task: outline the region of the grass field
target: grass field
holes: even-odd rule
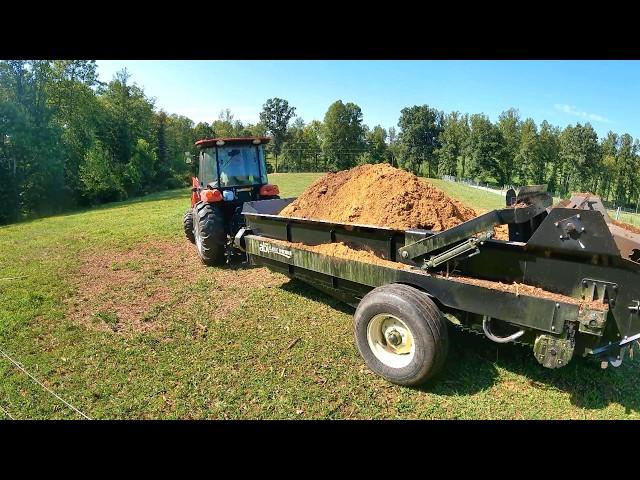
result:
[[[188,189],[155,194],[146,198],[0,228],[0,347],[42,382],[91,418],[463,418],[467,419],[640,418],[639,360],[626,361],[620,369],[600,370],[597,364],[576,358],[566,368],[550,371],[539,366],[528,349],[516,346],[498,346],[478,336],[453,331],[448,362],[441,377],[420,388],[402,388],[388,383],[367,370],[354,345],[349,308],[301,283],[259,268],[208,268],[198,263],[194,247],[183,237],[181,222],[189,201]],[[81,418],[78,414],[58,401],[0,355],[0,418]],[[460,199],[486,209],[501,205],[501,197],[465,187],[437,182]],[[269,178],[281,188],[282,196],[295,196],[319,174],[277,174]]]

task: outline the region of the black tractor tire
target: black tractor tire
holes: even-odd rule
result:
[[[193,216],[193,209],[189,209],[185,214],[183,218],[183,225],[186,238],[192,243],[196,244],[195,243],[194,223]]]
[[[198,252],[199,257],[204,264],[211,266],[220,265],[225,262],[225,246],[227,242],[227,236],[225,230],[224,219],[220,211],[208,203],[199,202],[195,207],[195,219],[194,226],[195,242]]]
[[[442,369],[447,356],[449,343],[447,322],[434,302],[425,292],[404,284],[389,284],[374,289],[364,296],[358,306],[354,315],[354,331],[358,350],[370,369],[392,383],[404,386],[411,386],[421,384],[432,378]],[[404,348],[405,336],[399,336],[398,332],[406,333],[407,328],[411,337],[412,353],[402,352],[398,354],[387,340],[402,341],[398,348]],[[392,324],[400,326],[399,330],[393,330],[397,327],[390,327],[393,336],[387,337],[381,332],[385,327]],[[371,349],[373,344],[377,354]],[[380,324],[380,329],[375,327]]]

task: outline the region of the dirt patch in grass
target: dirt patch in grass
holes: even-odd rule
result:
[[[151,243],[139,244],[126,251],[88,250],[80,256],[81,265],[73,279],[76,294],[67,300],[68,311],[71,318],[93,329],[127,334],[138,332],[162,331],[173,318],[190,318],[193,311],[203,312],[206,307],[212,307],[217,318],[223,317],[239,305],[257,288],[280,286],[286,281],[286,277],[272,273],[264,268],[206,268],[199,260],[194,246],[187,242],[156,241]],[[199,315],[194,321],[203,322]],[[193,304],[202,301],[202,306]]]

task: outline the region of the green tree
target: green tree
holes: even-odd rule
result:
[[[370,130],[367,129],[365,133],[366,151],[359,159],[360,163],[369,163],[373,164],[387,162],[389,161],[389,157],[388,146],[386,142],[387,138],[387,131],[382,127],[378,125]]]
[[[399,148],[398,135],[395,127],[391,126],[388,130],[388,150],[389,160],[392,166],[397,166],[398,164],[397,160],[399,152]]]
[[[474,114],[470,118],[469,155],[469,166],[468,170],[470,175],[482,181],[487,181],[491,180],[495,181],[502,186],[507,184],[510,176],[509,172],[505,171],[504,156],[504,140],[499,128],[490,121],[485,115],[479,114]]]
[[[0,99],[0,224],[17,221],[20,216],[20,196],[22,181],[20,175],[22,170],[17,167],[24,157],[26,152],[22,151],[26,145],[24,137],[27,132],[26,119],[22,113],[15,104]]]
[[[168,149],[167,140],[167,131],[168,115],[162,110],[154,115],[154,126],[156,133],[157,174],[159,178],[165,178],[169,176],[171,169],[171,155]],[[191,129],[189,129],[189,133],[191,133]]]
[[[64,207],[70,207],[81,201],[81,187],[79,177],[79,168],[85,153],[90,147],[94,139],[102,113],[94,88],[99,86],[95,61],[89,60],[57,60],[52,62],[50,79],[46,85],[47,102],[52,111],[52,123],[62,132],[60,139],[64,164]]]
[[[468,121],[468,116],[462,115],[458,112],[452,112],[444,117],[443,128],[439,138],[439,147],[435,150],[435,154],[438,160],[438,173],[441,175],[456,175],[461,170],[460,176],[464,177],[467,160],[467,154],[470,132]]]
[[[194,143],[199,140],[210,138],[214,138],[215,136],[213,128],[206,122],[200,122],[194,127],[193,132],[193,139]]]
[[[121,200],[128,197],[117,172],[117,167],[110,151],[101,141],[96,140],[92,146],[87,152],[84,160],[80,167],[79,172],[80,180],[83,185],[83,194],[90,203],[100,203]]]
[[[270,148],[275,157],[275,171],[278,172],[277,164],[278,156],[281,152],[282,146],[286,139],[288,129],[290,120],[295,116],[295,107],[290,106],[286,100],[275,97],[267,100],[263,106],[263,110],[260,114],[260,120],[268,132],[272,137]]]
[[[565,194],[572,190],[589,190],[593,191],[597,190],[598,170],[600,166],[600,154],[597,134],[589,123],[585,125],[577,124],[573,126],[569,125],[561,133],[559,138],[560,182],[561,192]]]
[[[618,182],[618,170],[617,163],[619,136],[610,130],[607,135],[601,142],[601,153],[602,157],[601,162],[602,168],[600,184],[600,193],[605,200],[608,200],[612,189],[614,188]]]
[[[166,141],[169,171],[165,177],[160,177],[158,181],[161,182],[164,178],[164,184],[169,188],[178,186],[182,184],[188,183],[191,171],[189,165],[185,163],[185,152],[195,153],[195,141],[203,138],[195,138],[193,121],[187,117],[180,115],[172,114],[167,117],[166,132]]]
[[[629,134],[626,133],[620,136],[620,141],[616,159],[617,176],[617,181],[615,195],[615,199],[618,205],[623,205],[630,202],[636,195],[637,190],[638,168],[638,145]]]
[[[551,125],[545,120],[541,123],[538,141],[539,139],[539,146],[538,150],[540,166],[544,165],[544,172],[541,183],[546,182],[550,191],[555,192],[558,187],[557,180],[557,169],[559,165],[559,139],[560,129]]]
[[[365,132],[362,122],[362,112],[359,106],[351,102],[345,103],[339,100],[329,106],[324,118],[324,123],[322,131],[322,151],[325,158],[326,166],[341,170],[353,167],[356,163],[357,157],[365,150]]]
[[[502,147],[497,158],[498,169],[502,174],[504,178],[500,181],[506,184],[511,184],[514,179],[522,177],[521,170],[523,165],[516,161],[521,145],[521,123],[518,110],[511,108],[501,113],[498,120],[497,127],[502,137]]]
[[[109,149],[116,164],[125,166],[129,161],[138,139],[143,139],[154,147],[157,141],[155,137],[156,130],[154,126],[154,102],[145,95],[143,89],[135,83],[129,84],[130,76],[126,69],[116,73],[114,78],[107,86],[103,94],[99,97],[106,112],[99,137],[105,147]]]
[[[307,148],[305,134],[305,125],[302,118],[297,118],[289,128],[286,140],[282,146],[281,151],[283,157],[283,161],[281,165],[285,171],[302,171],[307,155]]]
[[[152,146],[145,139],[138,139],[135,146],[130,160],[126,166],[122,175],[124,187],[129,195],[134,195],[148,192],[153,189],[152,185],[155,175],[154,169],[157,159],[157,155]]]
[[[14,137],[9,139],[12,158],[11,179],[17,183],[11,190],[18,190],[18,210],[20,215],[47,214],[61,210],[63,205],[64,179],[64,166],[63,151],[59,141],[62,133],[59,127],[52,121],[54,113],[48,101],[48,84],[53,80],[51,61],[33,60],[31,61],[8,61],[0,62],[0,102],[11,104],[5,111],[15,118],[19,118],[19,126],[14,133]]]
[[[401,131],[399,135],[400,148],[399,166],[416,174],[423,173],[430,177],[436,171],[435,167],[437,160],[435,152],[440,146],[439,137],[443,129],[443,113],[426,105],[415,106],[402,109],[398,124]]]
[[[535,121],[528,117],[522,124],[520,128],[520,139],[518,149],[515,156],[515,164],[519,165],[518,172],[518,180],[520,185],[526,185],[527,183],[542,184],[544,183],[545,166],[544,159],[540,153],[539,137]]]
[[[221,110],[218,116],[218,120],[213,121],[211,127],[213,130],[215,137],[221,137],[221,138],[234,136],[234,116],[228,108],[227,109]]]
[[[322,146],[323,124],[321,121],[315,120],[304,126],[304,133],[308,157],[310,162],[309,169],[313,171],[320,171],[320,165],[322,153]]]

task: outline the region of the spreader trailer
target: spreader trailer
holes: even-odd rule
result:
[[[553,206],[545,185],[508,191],[506,208],[494,210],[445,231],[411,230],[402,231],[374,226],[321,221],[277,215],[293,198],[246,202],[242,212],[247,224],[235,236],[235,246],[246,252],[249,263],[267,267],[303,281],[355,307],[354,330],[357,346],[369,368],[389,381],[403,385],[415,385],[428,380],[442,368],[448,351],[448,324],[484,335],[495,343],[520,343],[533,346],[534,357],[546,368],[560,368],[577,355],[598,358],[603,368],[620,365],[640,336],[640,235],[613,224],[599,198],[582,193]],[[493,240],[494,227],[508,225],[509,241]],[[346,246],[356,255],[337,254],[328,247]]]

